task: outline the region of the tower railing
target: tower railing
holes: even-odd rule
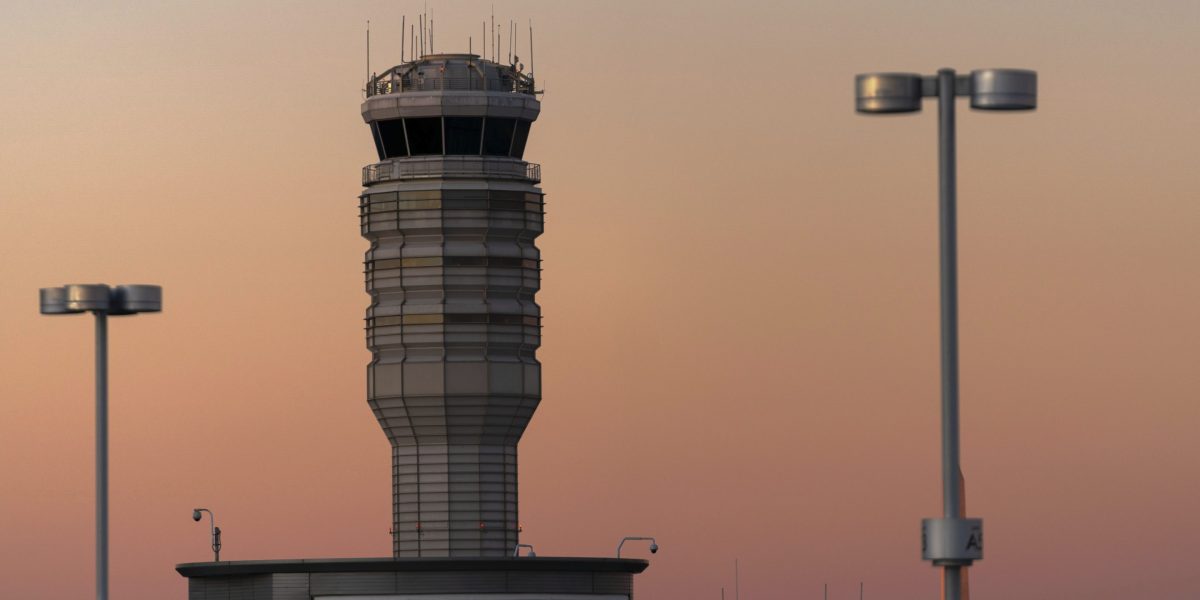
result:
[[[368,97],[387,94],[426,91],[490,91],[535,95],[534,80],[526,76],[495,78],[484,78],[476,75],[464,76],[447,76],[441,75],[425,77],[410,74],[402,76],[394,74],[390,76],[382,76],[370,83],[367,87],[366,93]]]
[[[467,178],[480,177],[513,179],[537,183],[541,182],[540,165],[517,160],[479,156],[429,156],[389,160],[364,167],[362,173],[362,184],[367,185],[388,181],[433,178]]]

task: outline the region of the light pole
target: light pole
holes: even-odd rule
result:
[[[214,562],[220,562],[219,554],[222,546],[221,541],[221,531],[219,527],[215,526],[215,516],[213,512],[206,508],[194,508],[192,516],[193,520],[199,522],[202,518],[202,513],[208,513],[210,522],[211,546],[214,553]]]
[[[626,541],[650,541],[649,551],[653,554],[657,553],[659,547],[654,538],[645,536],[625,536],[620,542],[617,548],[616,557],[619,559],[621,555],[621,551],[623,546]]]
[[[1035,71],[1016,69],[992,69],[976,70],[965,76],[957,75],[953,69],[940,69],[935,77],[908,73],[881,73],[857,75],[856,80],[856,111],[868,114],[913,112],[920,111],[923,97],[937,97],[939,112],[939,210],[941,305],[942,426],[943,518],[922,520],[922,558],[942,568],[946,600],[961,600],[962,568],[982,558],[982,520],[964,518],[960,488],[958,395],[959,389],[957,303],[955,97],[969,96],[971,108],[986,110],[1030,110],[1036,108],[1037,77]]]
[[[95,318],[95,377],[96,415],[95,421],[96,467],[96,588],[98,600],[108,600],[108,473],[107,340],[107,317],[161,311],[162,291],[161,286],[145,285],[124,285],[112,287],[102,284],[75,284],[58,287],[40,288],[40,313],[50,315],[75,314],[91,311]]]

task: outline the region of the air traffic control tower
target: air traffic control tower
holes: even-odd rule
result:
[[[522,160],[527,138],[540,110],[532,79],[511,68],[464,54],[440,54],[396,67],[377,77],[362,108],[381,162],[364,168],[361,202],[362,234],[372,243],[365,260],[366,286],[372,301],[366,315],[367,344],[374,356],[368,371],[368,402],[392,444],[394,553],[398,557],[469,557],[510,555],[518,541],[517,482],[517,444],[540,400],[540,309],[534,298],[540,286],[539,255],[535,242],[543,227],[543,195],[539,187],[539,167]]]
[[[371,243],[365,257],[365,284],[371,300],[365,316],[366,342],[373,355],[367,370],[367,401],[392,446],[392,558],[242,561],[181,564],[176,569],[189,580],[189,600],[212,598],[382,600],[502,599],[507,600],[632,600],[634,576],[649,565],[641,559],[518,556],[517,445],[540,400],[540,309],[534,297],[540,286],[540,255],[535,243],[543,227],[543,194],[540,188],[540,166],[524,161],[526,142],[540,110],[534,79],[515,64],[503,64],[471,54],[427,54],[370,77],[361,111],[372,134],[380,162],[364,167],[360,205],[361,234]]]

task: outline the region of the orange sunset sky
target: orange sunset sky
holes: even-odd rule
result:
[[[935,598],[939,574],[919,559],[919,521],[940,514],[935,110],[895,118],[854,114],[852,80],[856,72],[1019,67],[1039,70],[1039,110],[1029,114],[959,113],[959,149],[963,461],[970,514],[986,519],[987,557],[970,571],[973,600],[1200,598],[1195,546],[1200,534],[1200,171],[1200,4],[1191,1],[817,2],[496,2],[497,21],[534,19],[536,76],[547,91],[525,157],[542,165],[547,208],[542,287],[544,399],[520,447],[522,539],[543,555],[610,556],[622,535],[656,535],[662,549],[637,581],[638,599],[732,598],[736,558],[745,600],[831,597],[903,599]],[[214,508],[230,560],[390,555],[389,445],[365,402],[362,259],[357,209],[361,167],[376,159],[359,111],[365,74],[364,22],[372,21],[372,70],[398,63],[401,14],[418,15],[421,2],[84,2],[2,0],[0,19],[0,598],[86,598],[93,590],[92,329],[88,319],[39,317],[36,288],[74,282],[155,283],[165,286],[164,313],[112,321],[111,426],[112,596],[132,600],[187,597],[174,564],[208,559],[207,527],[190,521],[193,505]],[[437,51],[465,51],[492,2],[431,1]]]

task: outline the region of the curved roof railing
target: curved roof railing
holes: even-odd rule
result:
[[[520,71],[514,66],[506,66],[484,60],[476,60],[473,55],[443,55],[429,57],[395,66],[371,78],[365,90],[367,97],[386,94],[425,91],[493,91],[537,95],[534,77]],[[447,66],[451,67],[447,73]]]

